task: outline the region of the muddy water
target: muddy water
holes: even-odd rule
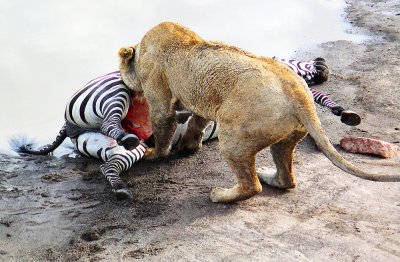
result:
[[[236,0],[202,1],[190,0],[150,1],[106,0],[88,1],[67,0],[59,1],[6,1],[2,0],[0,6],[0,77],[1,81],[0,112],[0,152],[10,152],[7,148],[7,140],[11,135],[21,133],[37,138],[39,142],[47,142],[54,138],[63,123],[63,114],[65,103],[74,92],[92,78],[116,69],[118,62],[116,54],[119,47],[137,42],[148,29],[162,21],[176,21],[189,27],[207,39],[218,40],[241,47],[252,52],[268,56],[295,57],[294,51],[300,48],[312,47],[321,42],[340,39],[354,40],[359,41],[359,37],[346,33],[350,28],[342,16],[345,5],[343,0],[296,0],[266,1],[259,0],[245,1]]]

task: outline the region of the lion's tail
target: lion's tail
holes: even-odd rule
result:
[[[298,106],[295,111],[296,111],[297,117],[303,125],[304,125],[311,136],[327,158],[335,165],[344,171],[355,176],[368,180],[386,182],[393,182],[400,181],[400,174],[392,175],[376,174],[367,172],[357,167],[342,157],[332,145],[329,140],[324,130],[318,117],[317,113],[313,104],[312,98],[307,99],[306,95],[301,95],[296,97],[296,101],[294,104]]]

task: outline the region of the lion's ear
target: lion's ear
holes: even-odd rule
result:
[[[119,56],[121,61],[121,70],[128,71],[131,65],[131,62],[133,62],[133,58],[135,53],[135,49],[132,47],[127,47],[129,48],[122,47],[124,48],[120,48],[119,52]]]

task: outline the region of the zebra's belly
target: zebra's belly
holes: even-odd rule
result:
[[[66,135],[71,138],[76,138],[81,135],[85,133],[100,133],[100,127],[95,128],[93,127],[88,127],[78,126],[73,123],[66,121]]]

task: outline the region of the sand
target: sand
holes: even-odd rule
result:
[[[298,186],[291,190],[280,190],[264,185],[262,193],[248,200],[235,204],[212,204],[208,195],[213,186],[233,186],[234,178],[218,151],[218,141],[207,143],[199,153],[188,157],[173,156],[159,163],[140,162],[122,177],[134,193],[134,201],[117,201],[99,171],[100,161],[80,157],[75,159],[31,156],[23,157],[0,156],[0,261],[130,261],[138,258],[147,261],[320,261],[400,261],[400,183],[383,183],[367,181],[352,176],[336,168],[315,146],[311,138],[306,138],[297,148],[295,162]],[[326,109],[318,109],[320,118],[332,142],[345,157],[362,168],[377,172],[400,173],[400,156],[389,159],[346,153],[337,146],[342,136],[353,135],[380,139],[396,144],[400,143],[400,84],[400,6],[397,1],[350,0],[346,18],[354,25],[354,31],[369,36],[365,43],[342,41],[322,43],[318,49],[298,51],[296,58],[308,59],[320,56],[325,58],[331,70],[329,81],[317,88],[362,116],[362,124],[356,127],[345,126]],[[273,163],[268,148],[257,156],[257,165],[273,167]]]

